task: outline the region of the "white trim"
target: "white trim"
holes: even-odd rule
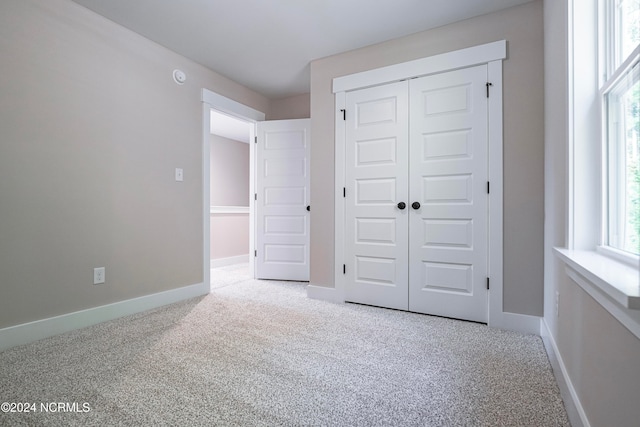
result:
[[[265,120],[265,114],[259,111],[233,100],[206,89],[202,89],[202,96],[201,98],[202,102],[211,106],[216,110],[229,114],[235,117],[254,122]],[[210,129],[208,131],[210,134]]]
[[[255,169],[256,165],[255,150],[255,144],[251,142],[255,140],[256,132],[255,123],[265,120],[265,114],[259,111],[206,89],[202,89],[201,98],[206,115],[203,112],[203,126],[205,130],[203,136],[203,191],[204,247],[203,267],[205,284],[210,282],[210,227],[209,223],[211,214],[210,197],[210,161],[209,157],[210,135],[210,110],[213,109],[247,122],[251,124],[250,129],[250,196],[255,193]],[[250,253],[255,252],[255,207],[254,198],[250,197],[249,215],[250,229]],[[255,277],[254,257],[249,257],[250,276]]]
[[[236,256],[223,258],[213,259],[210,260],[210,268],[213,269],[227,266],[232,265],[244,263],[249,263],[249,254],[240,255]]]
[[[591,250],[602,243],[604,206],[601,202],[603,196],[602,163],[602,120],[598,90],[597,30],[597,0],[568,0],[567,32],[568,42],[567,75],[567,167],[567,227],[568,239],[566,244],[569,249]]]
[[[327,287],[312,285],[307,285],[307,297],[312,299],[316,299],[336,303],[344,303],[344,298],[339,291],[335,288],[331,287]]]
[[[618,66],[612,76],[610,76],[602,86],[599,91],[600,96],[604,96],[611,91],[611,89],[635,67],[640,59],[640,44],[629,55],[623,63]]]
[[[210,283],[210,269],[208,265],[210,258],[210,216],[205,213],[210,204],[210,174],[211,152],[210,135],[211,109],[208,104],[202,103],[203,113],[203,129],[202,162],[203,195],[202,202],[203,215],[202,219],[203,235],[203,249],[202,247],[203,261],[202,267],[203,273],[203,283]]]
[[[250,214],[250,206],[213,206],[213,204],[210,208],[210,214]]]
[[[489,326],[538,334],[537,317],[503,312],[503,102],[502,59],[506,58],[506,40],[499,41],[407,62],[336,78],[332,81],[335,95],[335,204],[334,282],[339,296],[344,294],[344,278],[342,267],[344,262],[345,202],[342,192],[345,185],[345,124],[340,110],[345,108],[346,91],[383,84],[393,81],[478,65],[483,63],[487,64],[488,81],[492,83],[488,107],[488,143],[489,179],[491,183],[491,192],[489,202],[489,269],[491,288],[489,294]]]
[[[608,246],[601,245],[596,248],[596,252],[600,253],[605,256],[609,257],[615,260],[623,263],[637,269],[640,267],[640,256],[636,255]]]
[[[574,427],[590,427],[590,423],[582,406],[576,391],[572,383],[555,341],[551,334],[544,318],[540,319],[540,335],[542,339],[549,359],[552,366],[554,375],[559,386],[564,405],[568,415],[570,423]]]
[[[575,121],[574,94],[575,90],[574,67],[575,60],[574,23],[574,0],[567,0],[567,50],[568,54],[567,63],[567,118],[566,135],[567,139],[566,154],[567,167],[566,172],[567,196],[565,209],[567,213],[566,222],[566,231],[565,240],[567,243],[567,247],[573,249],[576,245],[576,236],[575,221],[573,221],[575,214],[574,208],[576,204],[575,179],[575,171],[576,167],[575,160],[574,137]]]
[[[638,268],[620,262],[594,251],[575,251],[558,248],[553,249],[570,268],[589,282],[588,286],[596,288],[623,309],[640,310],[640,288]]]
[[[488,318],[488,326],[510,329],[512,319],[505,319],[503,309],[503,174],[503,89],[502,60],[488,62],[487,70],[488,81],[493,83],[488,101],[488,177],[490,185],[488,222],[489,220],[488,233],[489,242],[488,255],[488,273],[490,280]]]
[[[437,73],[484,64],[497,60],[506,59],[506,39],[494,42],[449,52],[406,62],[357,73],[333,79],[333,93],[337,93],[371,86],[375,86],[391,82]]]
[[[346,200],[343,194],[343,189],[346,184],[345,166],[346,150],[345,144],[346,130],[346,123],[343,119],[341,110],[346,108],[346,96],[345,92],[340,92],[335,95],[335,156],[334,182],[335,186],[334,193],[334,224],[335,228],[334,245],[334,252],[335,256],[334,265],[334,286],[342,296],[345,288],[343,268],[345,247],[343,238],[346,234],[345,221],[346,223]]]
[[[56,335],[94,325],[103,322],[134,314],[177,302],[205,295],[210,292],[210,286],[207,282],[196,284],[131,299],[49,318],[1,329],[0,330],[0,351],[19,345],[25,344]]]
[[[256,232],[257,228],[256,219],[256,202],[253,196],[256,191],[256,172],[257,168],[256,143],[250,143],[250,178],[249,217],[250,230],[249,237],[249,247],[250,253],[254,253],[257,248],[256,243]],[[250,277],[255,278],[255,267],[256,257],[249,257],[249,271]],[[257,136],[257,123],[254,123],[250,128],[250,141],[255,141]]]

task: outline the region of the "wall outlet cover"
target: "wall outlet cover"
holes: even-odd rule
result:
[[[94,271],[93,284],[101,284],[105,283],[106,277],[105,267],[101,267],[97,268],[94,268]]]

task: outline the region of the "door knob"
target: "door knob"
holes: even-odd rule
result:
[[[307,211],[310,211],[310,205],[307,205],[306,208]]]
[[[413,202],[411,206],[412,206],[412,208],[416,210],[420,208],[420,203],[416,201],[417,202]]]
[[[406,208],[406,204],[403,202],[399,202],[397,205],[397,206],[400,210],[404,210]]]

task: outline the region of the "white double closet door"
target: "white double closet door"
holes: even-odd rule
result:
[[[349,301],[397,309],[482,322],[487,322],[488,302],[487,277],[488,251],[488,209],[487,178],[488,126],[486,89],[487,67],[483,65],[350,92],[346,94],[346,171],[345,299]]]

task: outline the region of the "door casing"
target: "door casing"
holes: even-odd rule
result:
[[[248,122],[251,134],[250,141],[254,141],[256,122],[265,120],[265,113],[259,111],[206,89],[202,89],[201,100],[203,104],[203,144],[202,149],[203,207],[203,282],[209,284],[211,280],[210,273],[210,154],[210,113],[212,109]],[[255,207],[253,197],[250,197],[249,219],[250,227],[250,254],[255,250],[255,230],[254,223]],[[250,144],[250,194],[255,193],[255,144]],[[254,257],[249,257],[250,276],[254,278]]]

